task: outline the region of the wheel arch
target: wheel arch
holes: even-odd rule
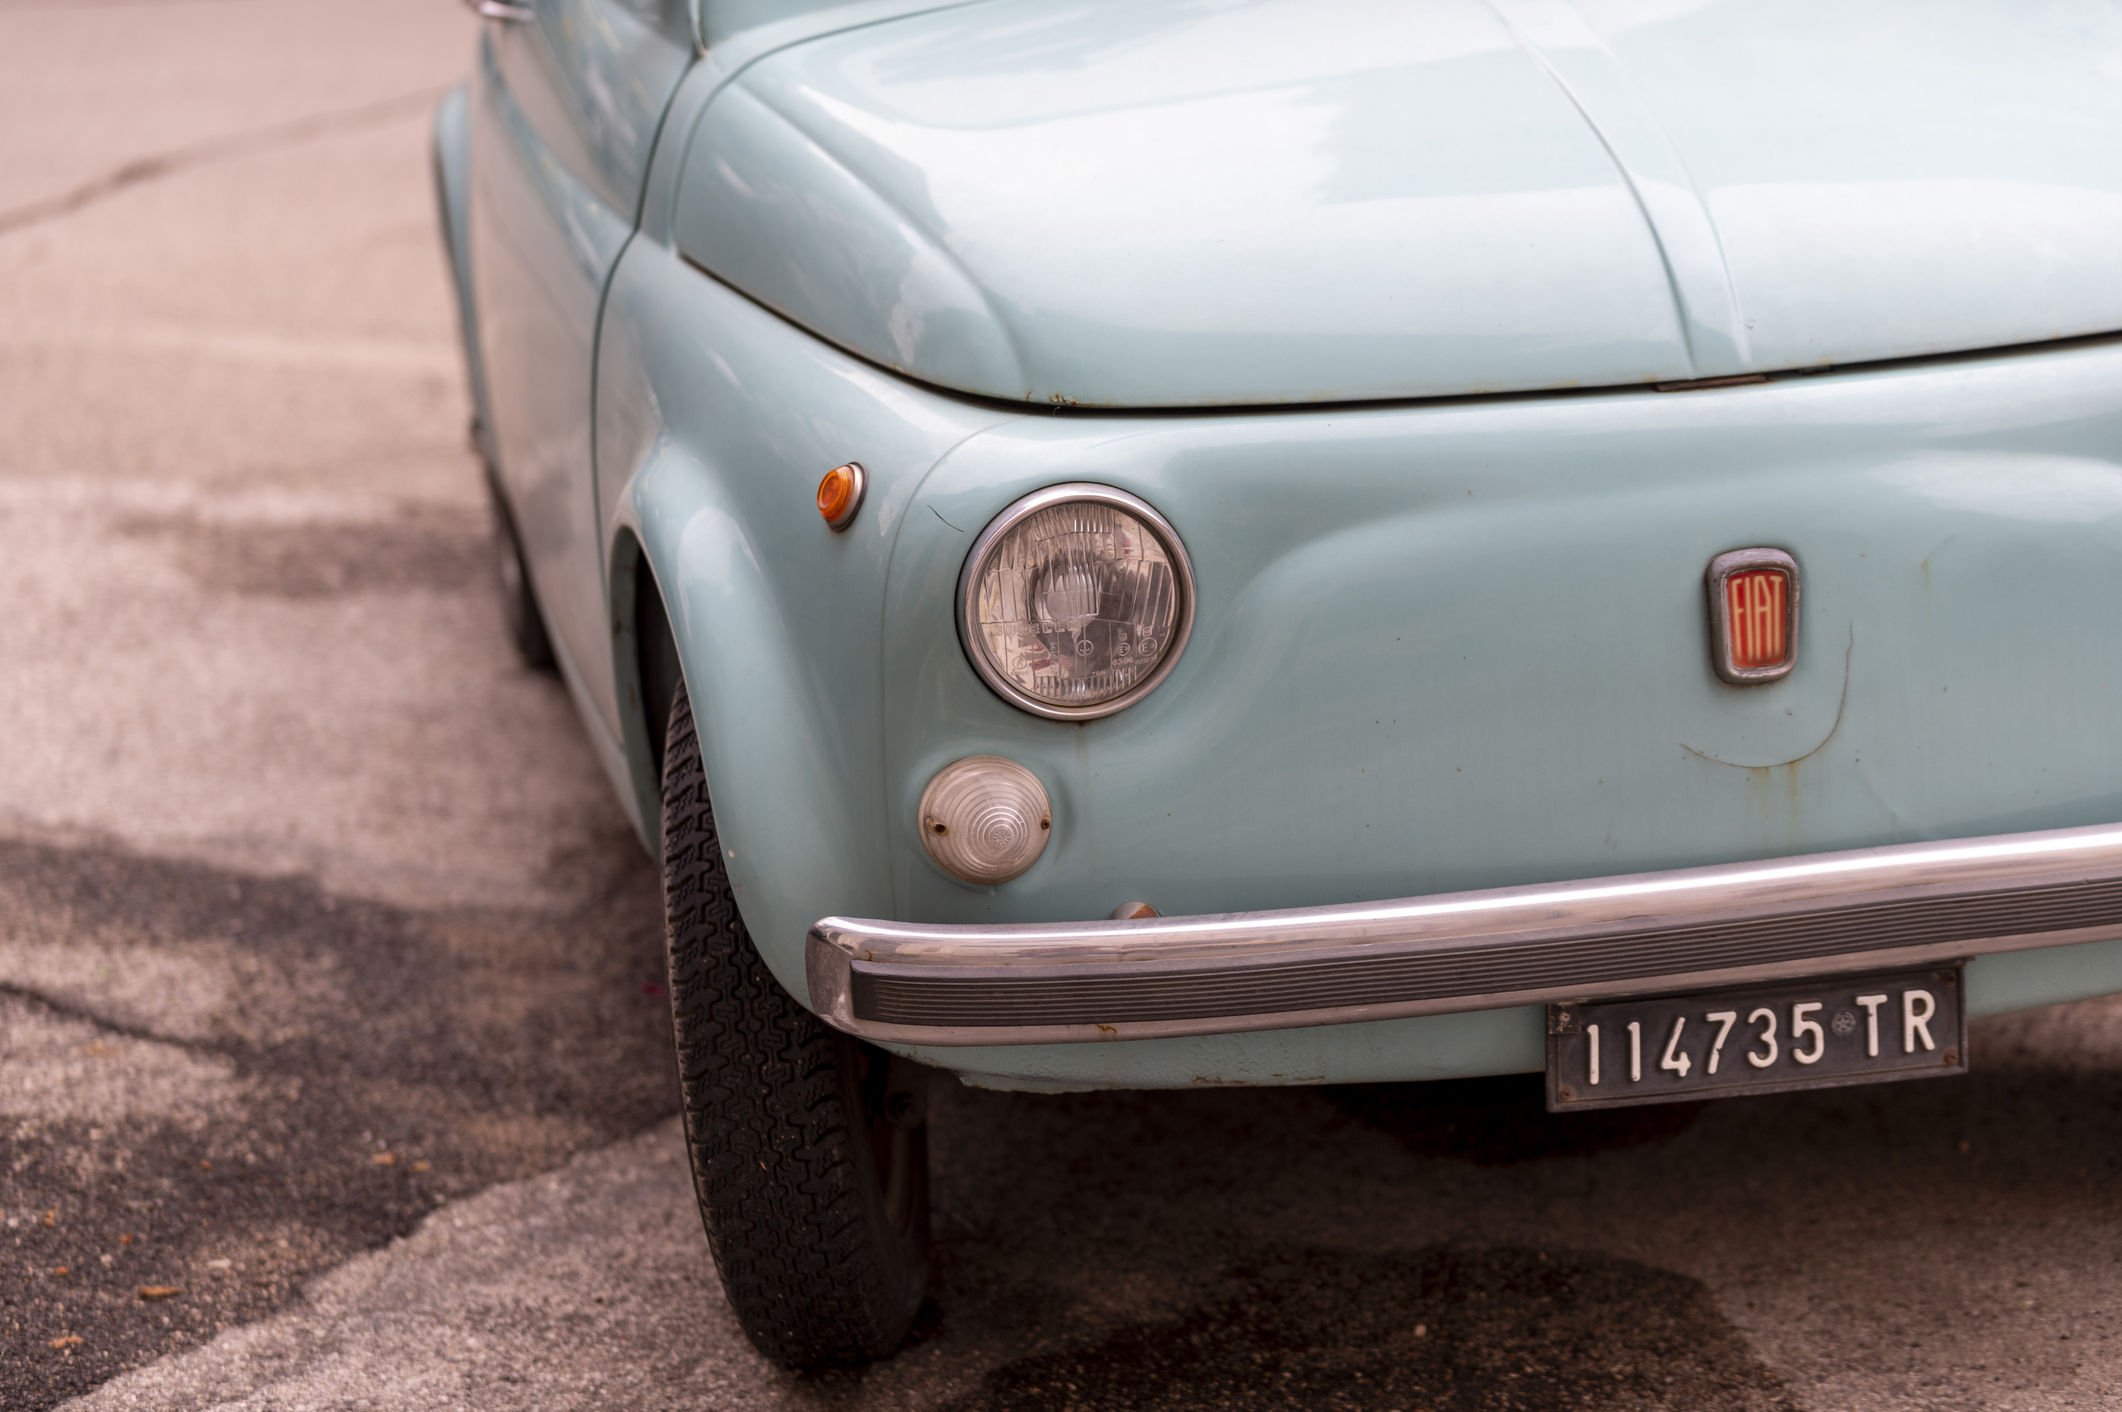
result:
[[[661,858],[661,775],[670,701],[665,688],[676,688],[670,674],[677,670],[677,649],[658,578],[634,525],[620,525],[609,550],[610,581],[609,590],[614,641],[614,683],[619,706],[621,742],[627,758],[642,841],[652,858]]]

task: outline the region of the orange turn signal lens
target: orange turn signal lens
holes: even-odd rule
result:
[[[825,475],[818,485],[816,503],[818,511],[829,527],[835,531],[845,530],[858,513],[866,486],[866,475],[860,464],[851,462],[834,468]]]

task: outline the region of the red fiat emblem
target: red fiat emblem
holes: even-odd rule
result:
[[[1720,678],[1736,686],[1779,680],[1794,668],[1798,621],[1799,581],[1796,561],[1785,551],[1766,547],[1735,550],[1713,558],[1706,575],[1712,621],[1713,663]]]

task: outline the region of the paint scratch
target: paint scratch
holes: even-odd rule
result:
[[[1845,651],[1844,678],[1834,720],[1825,736],[1811,749],[1795,757],[1765,765],[1741,765],[1712,755],[1680,742],[1682,749],[1702,759],[1732,768],[1747,769],[1772,769],[1799,764],[1822,751],[1838,731],[1846,706],[1854,641],[1854,625],[1852,621]]]

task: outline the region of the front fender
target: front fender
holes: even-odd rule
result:
[[[897,912],[884,767],[882,617],[893,546],[919,486],[956,445],[1011,415],[917,390],[806,335],[644,238],[624,255],[612,284],[600,348],[597,416],[598,476],[610,551],[615,679],[631,771],[652,848],[661,805],[641,694],[634,610],[637,575],[648,573],[668,619],[699,727],[703,759],[738,904],[761,953],[784,987],[805,997],[804,943],[810,923],[827,914],[892,915]],[[846,533],[829,531],[814,510],[815,485],[828,468],[859,459],[870,473],[866,501]]]
[[[701,751],[736,900],[771,970],[799,998],[806,993],[797,945],[826,898],[860,898],[890,906],[889,854],[874,824],[882,812],[868,753],[830,708],[794,646],[797,633],[764,566],[761,546],[718,478],[682,448],[667,445],[640,468],[625,491],[625,528],[638,542],[635,572],[648,571],[668,618],[698,726]],[[630,750],[646,822],[661,817],[642,711],[629,710]]]

